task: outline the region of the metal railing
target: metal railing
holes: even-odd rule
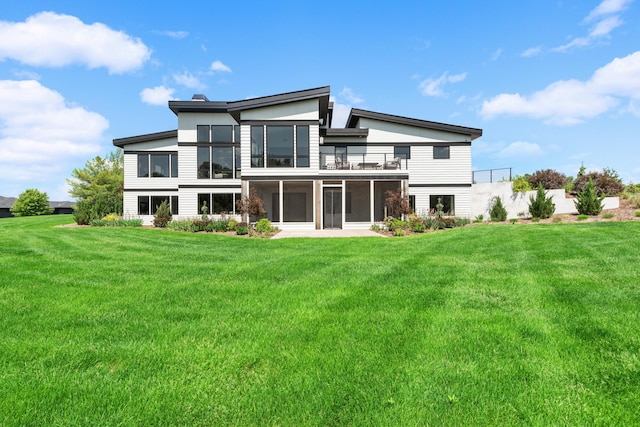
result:
[[[359,170],[372,169],[387,170],[408,169],[408,159],[397,157],[392,154],[349,154],[344,159],[340,156],[330,154],[320,153],[320,168],[332,170]]]
[[[472,180],[473,184],[490,183],[505,181],[512,181],[512,168],[500,168],[498,169],[477,170],[472,172]]]

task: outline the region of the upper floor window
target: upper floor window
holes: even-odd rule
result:
[[[233,178],[234,146],[201,146],[197,147],[197,160],[198,166],[197,175],[198,179],[204,179],[213,178],[217,179],[224,178]],[[239,147],[235,147],[236,153],[235,160],[239,163]],[[240,167],[237,163],[236,168],[237,177],[239,177]]]
[[[211,128],[212,143],[233,143],[233,125],[212,125]]]
[[[309,126],[301,126],[270,125],[266,126],[251,126],[251,167],[269,167],[309,167],[310,163],[310,147]]]
[[[433,149],[433,158],[436,159],[449,159],[450,157],[450,147],[448,146],[434,146]]]
[[[138,177],[178,177],[178,153],[165,153],[157,154],[153,153],[145,154],[138,154]]]
[[[296,155],[297,167],[310,167],[310,151],[309,130],[309,126],[296,126]]]
[[[411,157],[411,147],[409,146],[394,146],[394,158],[406,159],[410,159]]]
[[[294,149],[293,126],[267,126],[267,136],[266,140],[267,148],[267,167],[293,167],[294,163],[293,159],[294,155]]]
[[[197,142],[210,142],[210,126],[208,125],[197,125]]]

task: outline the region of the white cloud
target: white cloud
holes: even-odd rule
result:
[[[183,39],[185,38],[190,34],[186,31],[156,31],[155,33],[162,35],[164,35],[174,39]]]
[[[108,129],[109,123],[103,116],[67,102],[61,94],[48,88],[33,80],[0,80],[0,97],[3,101],[0,105],[0,168],[3,172],[3,179],[9,188],[17,189],[21,186],[20,182],[29,180],[48,183],[61,174],[65,176],[70,173],[70,165],[80,158],[97,154],[104,130]]]
[[[360,104],[365,101],[364,100],[364,99],[356,95],[351,88],[345,87],[342,90],[339,95],[343,98],[347,100],[349,102],[353,104]]]
[[[613,30],[624,23],[618,14],[621,13],[632,0],[604,0],[595,8],[591,11],[584,21],[588,23],[596,21],[587,36],[574,38],[569,42],[563,45],[557,47],[551,50],[558,52],[566,52],[574,48],[585,47],[590,45],[595,41],[608,37]]]
[[[494,61],[496,61],[501,55],[503,51],[500,47],[499,49],[498,49],[492,53],[491,58]]]
[[[517,141],[500,150],[497,154],[497,157],[503,158],[507,158],[526,157],[526,158],[543,155],[544,153],[542,149],[538,144],[521,141]]]
[[[452,83],[456,83],[462,81],[466,78],[467,72],[463,73],[454,75],[450,75],[446,72],[437,78],[429,78],[424,80],[420,83],[418,87],[421,93],[426,96],[431,96],[438,97],[445,96],[444,87],[447,84]]]
[[[11,72],[15,77],[21,80],[40,80],[41,76],[37,73],[29,70],[15,70]]]
[[[166,87],[163,85],[161,86],[157,86],[153,88],[146,88],[141,91],[140,94],[141,101],[151,105],[166,106],[168,101],[176,98],[172,96],[176,89]]]
[[[232,72],[231,68],[226,65],[220,61],[216,59],[211,65],[210,69],[215,72],[225,72],[230,73]]]
[[[535,46],[537,47],[532,47],[522,52],[521,55],[523,57],[532,57],[537,55],[541,53],[542,51],[542,46]]]
[[[190,73],[186,71],[180,74],[174,74],[173,77],[176,83],[191,89],[196,89],[201,90],[207,87],[195,76]]]
[[[331,127],[336,128],[343,128],[345,125],[351,110],[351,105],[340,103],[336,101],[335,97],[331,96],[329,101],[333,102],[333,114]]]
[[[572,125],[607,112],[619,104],[619,98],[630,98],[631,101],[640,99],[640,50],[623,58],[617,58],[608,64],[595,71],[591,78],[585,82],[574,80],[563,80],[555,82],[543,89],[528,96],[517,94],[501,94],[483,103],[480,114],[487,119],[502,115],[525,116],[543,120],[547,123],[562,125]]]
[[[25,64],[36,66],[61,67],[72,64],[81,64],[91,68],[106,67],[110,73],[122,73],[140,68],[150,57],[151,51],[143,42],[120,31],[115,31],[101,23],[85,24],[76,17],[50,12],[42,12],[31,16],[24,22],[15,22],[0,21],[0,59],[13,59]]]
[[[587,22],[591,21],[601,16],[605,16],[623,11],[633,0],[603,0],[597,7],[593,9],[590,13],[585,19],[586,23]]]

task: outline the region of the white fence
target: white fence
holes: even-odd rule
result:
[[[530,191],[522,193],[512,191],[512,182],[498,182],[496,183],[476,184],[472,185],[471,198],[471,219],[481,215],[486,219],[490,217],[489,212],[492,206],[494,197],[499,196],[508,214],[508,218],[529,217],[529,205],[531,196],[535,197],[536,191]],[[577,213],[574,203],[575,199],[566,197],[563,189],[556,190],[548,190],[548,195],[553,197],[553,201],[556,205],[555,214],[573,214]],[[619,197],[606,197],[603,202],[604,209],[615,209],[619,207]]]

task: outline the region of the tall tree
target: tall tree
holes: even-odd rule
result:
[[[110,153],[104,158],[97,156],[86,163],[84,169],[73,169],[72,178],[67,180],[70,187],[69,194],[78,200],[76,207],[76,222],[79,216],[87,220],[98,219],[112,213],[122,216],[123,206],[124,170],[124,158],[123,151],[119,148],[115,151]]]
[[[18,198],[10,209],[14,216],[24,216],[47,215],[52,213],[53,209],[51,209],[47,193],[38,191],[37,189],[28,189],[20,194]]]

